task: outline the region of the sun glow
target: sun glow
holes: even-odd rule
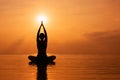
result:
[[[38,16],[37,18],[37,22],[40,23],[41,23],[42,20],[44,24],[45,22],[46,24],[47,18],[45,16]]]

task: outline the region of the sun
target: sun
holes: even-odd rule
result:
[[[37,22],[40,23],[43,21],[43,23],[46,23],[47,19],[45,16],[38,16],[37,18]]]

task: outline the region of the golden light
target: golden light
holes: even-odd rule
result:
[[[47,18],[45,16],[38,16],[37,18],[37,22],[40,23],[41,23],[42,20],[44,24],[45,22],[46,24]]]

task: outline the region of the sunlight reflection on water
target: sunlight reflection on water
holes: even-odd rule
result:
[[[92,56],[94,55],[57,55],[57,59],[55,60],[56,64],[54,65],[48,65],[45,70],[47,70],[46,71],[47,80],[116,80],[120,80],[120,56],[114,55],[96,55]],[[27,58],[28,55],[0,55],[0,59],[1,63],[0,68],[0,80],[37,80],[38,67],[37,66],[33,66],[28,64],[29,60]],[[45,67],[42,67],[42,68],[38,70],[41,70]],[[46,79],[42,79],[45,80],[46,80]],[[40,80],[39,78],[38,80]]]

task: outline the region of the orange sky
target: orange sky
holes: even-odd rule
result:
[[[48,33],[48,37],[49,39],[47,52],[52,53],[60,54],[67,53],[65,54],[74,53],[84,54],[93,53],[120,53],[119,47],[120,43],[120,4],[120,0],[58,0],[8,0],[0,0],[0,50],[0,54],[30,54],[35,53],[37,52],[36,47],[36,35],[39,25],[36,21],[36,17],[40,14],[45,14],[48,19],[47,23],[45,25],[46,28]]]

